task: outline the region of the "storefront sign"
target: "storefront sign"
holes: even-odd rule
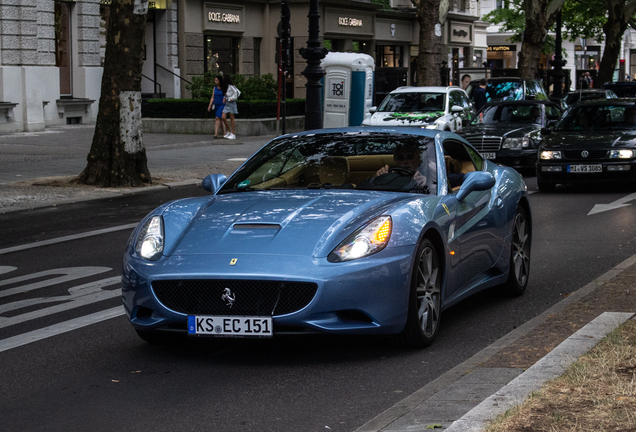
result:
[[[206,3],[204,7],[204,29],[207,30],[244,31],[244,7],[234,7],[225,5]]]
[[[600,51],[601,47],[599,46],[591,46],[583,47],[580,45],[575,45],[575,52],[577,52],[577,54],[582,54],[583,50],[588,55],[597,55]]]
[[[361,19],[345,17],[339,17],[338,20],[338,25],[343,26],[358,27],[362,27],[363,23]]]
[[[240,15],[236,14],[225,13],[217,12],[208,12],[208,20],[211,21],[227,23],[240,23]]]
[[[464,23],[450,22],[449,29],[449,43],[470,44],[472,41],[472,28],[471,24]]]
[[[495,52],[516,51],[517,49],[516,45],[501,45],[497,46],[488,46],[487,49],[488,52]]]
[[[374,14],[360,13],[360,12],[345,10],[339,10],[327,9],[325,16],[325,33],[360,35],[365,35],[374,36]]]

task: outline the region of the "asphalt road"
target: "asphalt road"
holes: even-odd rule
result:
[[[611,204],[633,193],[631,188],[560,188],[555,194],[532,193],[531,198],[534,231],[530,283],[523,298],[504,298],[490,291],[476,295],[443,313],[440,336],[430,348],[417,351],[398,348],[387,338],[284,337],[265,341],[243,340],[192,340],[177,346],[152,346],[141,341],[121,313],[117,290],[123,251],[133,224],[158,204],[178,197],[203,194],[203,190],[191,187],[133,196],[59,206],[1,215],[0,264],[0,430],[101,431],[144,429],[159,431],[190,430],[238,431],[352,431],[504,335],[636,253],[636,212],[631,205],[589,215],[596,204]],[[122,227],[107,233],[75,238],[70,236],[109,227]],[[34,247],[10,252],[7,248],[35,243]],[[529,188],[536,192],[536,179],[529,178]],[[114,318],[104,319],[108,310],[114,310]],[[52,242],[66,236],[65,242]]]

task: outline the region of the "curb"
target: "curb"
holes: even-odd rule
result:
[[[577,302],[636,263],[636,254],[635,254],[554,305],[539,315],[520,326],[439,377],[389,408],[358,428],[353,432],[379,432],[385,430],[410,432],[418,430],[412,427],[404,427],[393,428],[390,426],[399,423],[402,418],[414,412],[418,406],[422,405],[436,395],[441,393],[450,386],[479,368],[480,364],[485,362],[497,353],[532,331],[542,323],[547,320],[550,315],[556,314],[563,310],[571,304]],[[471,411],[463,413],[461,419]],[[457,420],[449,421],[449,427],[452,426],[452,422]]]
[[[531,393],[540,390],[546,382],[559,377],[581,356],[593,348],[608,334],[626,321],[634,317],[635,313],[605,312],[572,335],[540,360],[517,377],[452,424],[446,431],[451,432],[480,432],[493,420],[499,415],[514,407],[523,403]]]

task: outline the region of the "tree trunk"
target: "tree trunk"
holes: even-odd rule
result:
[[[441,83],[441,53],[442,31],[439,14],[440,4],[440,0],[419,0],[415,3],[416,9],[416,14],[420,27],[420,35],[418,54],[417,77],[417,84],[420,86],[439,86]]]
[[[147,7],[147,0],[113,0],[110,9],[110,19],[108,28],[105,60],[96,126],[91,148],[87,158],[87,165],[76,181],[83,184],[98,185],[102,187],[135,186],[151,183],[151,177],[147,165],[146,153],[142,143],[141,122],[141,78]]]
[[[620,52],[621,40],[630,20],[636,11],[636,1],[632,0],[627,2],[624,0],[607,0],[608,19],[603,28],[606,42],[598,74],[594,83],[594,87],[599,88],[603,83],[612,81],[614,72]]]
[[[522,47],[519,57],[518,69],[521,78],[532,79],[538,77],[539,63],[542,49],[548,29],[554,24],[558,10],[561,8],[565,0],[524,0],[525,28],[523,35]],[[547,69],[549,65],[543,65]]]

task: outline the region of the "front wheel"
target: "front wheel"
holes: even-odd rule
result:
[[[410,292],[406,325],[399,338],[402,345],[412,348],[421,348],[431,345],[438,332],[441,315],[441,290],[443,274],[437,252],[432,242],[428,239],[424,239],[420,245],[416,254]]]
[[[511,245],[511,253],[509,267],[509,274],[508,279],[505,285],[505,292],[510,295],[519,296],[523,294],[527,286],[529,277],[530,265],[530,238],[531,232],[530,223],[523,208],[518,205],[513,224],[513,233]]]

